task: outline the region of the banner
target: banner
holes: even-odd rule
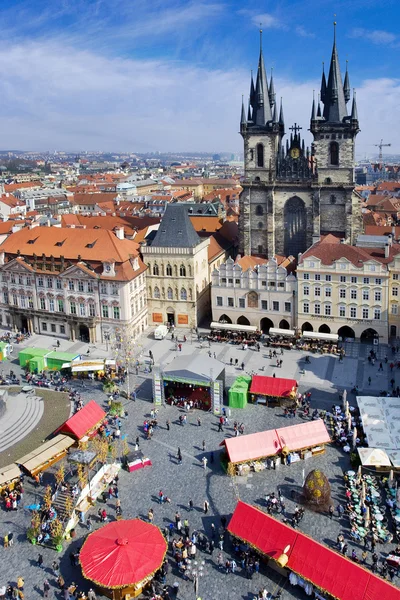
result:
[[[153,403],[156,405],[161,405],[163,402],[163,385],[160,368],[157,366],[153,366]]]
[[[222,395],[223,389],[220,381],[215,379],[211,386],[211,402],[212,410],[215,415],[220,415],[222,411]]]

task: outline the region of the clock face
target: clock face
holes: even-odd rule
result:
[[[300,154],[300,152],[299,148],[292,148],[290,152],[292,158],[295,159],[299,158]]]

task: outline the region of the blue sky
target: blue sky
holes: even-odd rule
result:
[[[241,149],[241,139],[238,135],[241,95],[248,95],[250,69],[256,70],[259,44],[258,23],[262,23],[264,52],[267,69],[273,67],[277,96],[283,96],[287,126],[295,120],[307,130],[313,91],[319,87],[322,60],[329,64],[332,43],[332,22],[336,18],[339,55],[343,73],[348,59],[351,86],[356,88],[362,132],[358,140],[358,155],[375,152],[373,144],[382,137],[392,143],[392,150],[400,152],[400,81],[399,77],[400,37],[399,29],[400,5],[396,0],[336,0],[315,0],[268,2],[201,0],[34,0],[0,0],[0,148],[81,150],[85,149],[138,151],[171,150],[237,151]]]

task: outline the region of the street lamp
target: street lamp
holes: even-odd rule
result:
[[[194,561],[193,566],[194,564],[194,568],[192,569],[193,583],[195,595],[196,600],[197,599],[199,592],[199,579],[205,575],[205,562],[204,560],[199,563],[198,565],[198,561]]]

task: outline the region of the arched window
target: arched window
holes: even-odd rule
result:
[[[167,298],[172,300],[173,298],[173,292],[172,288],[169,287],[167,291]]]
[[[258,223],[258,228],[261,229],[263,229],[263,223],[261,222]]]
[[[330,153],[330,164],[333,165],[338,166],[339,164],[339,144],[336,142],[331,142],[329,147]]]
[[[256,210],[256,215],[258,216],[262,216],[264,211],[263,212],[263,207],[261,205],[257,205]]]
[[[192,276],[192,272],[191,265],[188,265],[188,274],[190,278]]]
[[[180,276],[185,277],[186,277],[186,269],[184,265],[181,265],[179,270]]]
[[[153,269],[153,275],[158,276],[159,274],[159,268],[157,264],[154,264]]]
[[[185,288],[182,288],[180,294],[180,299],[183,300],[187,300],[187,292]]]
[[[154,289],[154,298],[155,298],[159,299],[160,297],[160,289],[156,286]]]
[[[264,148],[263,144],[259,143],[261,144],[257,144],[256,150],[257,152],[257,167],[264,167]]]
[[[152,288],[150,285],[148,289],[148,294],[151,299],[152,296]]]
[[[169,263],[166,268],[166,275],[168,276],[172,276],[172,267]]]
[[[193,289],[189,288],[189,300],[192,300],[193,299],[193,295],[192,290]]]

